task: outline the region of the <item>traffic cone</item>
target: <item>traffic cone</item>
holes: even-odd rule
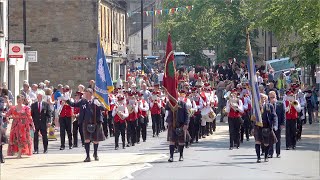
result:
[[[50,126],[49,129],[48,135],[49,133],[48,138],[50,140],[57,140],[56,136],[55,135],[55,128],[52,126]]]

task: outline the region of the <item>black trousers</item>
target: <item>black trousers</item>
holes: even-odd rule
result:
[[[43,142],[44,150],[47,150],[48,148],[48,144],[47,129],[46,127],[39,127],[37,128],[36,126],[34,134],[34,148],[35,152],[37,150],[38,152],[39,147],[38,149],[39,139],[39,130],[40,132],[41,133]]]
[[[147,127],[148,121],[148,117],[139,117],[138,119],[137,134],[137,142],[140,142],[140,137],[142,136],[143,141],[146,141],[147,133]]]
[[[299,118],[297,120],[297,128],[296,139],[299,140],[301,139],[302,131],[302,120],[303,119]]]
[[[199,138],[201,138],[200,132],[201,120],[201,114],[197,114],[195,115],[194,128],[194,134],[196,142],[197,142]]]
[[[112,115],[112,111],[109,111],[108,114],[108,119],[107,120],[109,128],[110,137],[114,136],[114,120]]]
[[[121,135],[123,146],[124,148],[125,144],[125,135],[126,127],[126,123],[122,123],[118,122],[114,124],[115,126],[114,125],[115,131],[115,147],[119,147],[119,137],[121,133]]]
[[[293,120],[286,120],[286,145],[287,149],[289,147],[295,147],[296,145],[296,140],[297,124],[297,119]]]
[[[195,138],[195,117],[193,116],[189,118],[191,119],[190,120],[188,130],[190,134],[191,138],[191,142],[193,142]]]
[[[279,127],[277,131],[274,131],[277,139],[278,140],[276,144],[276,154],[279,155],[280,155],[281,143],[281,128]],[[273,156],[274,152],[274,145],[270,145],[269,150],[269,155]]]
[[[241,124],[241,137],[240,139],[242,143],[244,139],[244,133],[245,135],[247,140],[249,139],[250,127],[250,118],[248,114],[246,113],[242,116],[243,120],[243,124]]]
[[[160,121],[161,115],[159,114],[154,114],[150,116],[152,117],[152,123],[153,135],[157,135],[158,136],[160,132]]]
[[[163,131],[165,130],[165,125],[164,127],[165,118],[164,120],[165,116],[165,111],[163,107],[161,110],[160,125],[160,130]]]
[[[69,146],[72,146],[72,134],[71,130],[72,128],[71,117],[61,117],[59,118],[60,130],[60,135],[61,143],[61,147],[65,147],[65,134],[67,131]]]
[[[103,123],[102,124],[103,128],[104,136],[107,138],[109,134],[108,127],[108,119],[105,115],[103,118]]]
[[[84,143],[83,127],[82,122],[80,125],[77,119],[76,121],[73,122],[73,129],[72,127],[73,135],[73,144],[74,146],[78,146],[78,132],[79,132],[81,140],[82,145],[84,145],[85,141]]]
[[[228,117],[229,132],[230,140],[230,147],[234,147],[235,146],[239,147],[240,143],[240,129],[241,119],[239,118],[232,118]]]
[[[313,108],[309,106],[307,106],[305,116],[306,118],[306,113],[308,113],[309,124],[312,124]]]
[[[137,120],[133,120],[135,121],[128,121],[127,134],[127,138],[128,144],[132,144],[132,145],[136,143],[136,139],[137,135],[136,133],[137,129]]]

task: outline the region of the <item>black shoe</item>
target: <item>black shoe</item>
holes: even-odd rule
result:
[[[94,157],[95,161],[99,161],[99,157],[96,155],[92,156]]]
[[[74,148],[78,148],[78,145],[73,145]]]
[[[134,142],[132,145],[133,146],[135,146]]]
[[[233,150],[233,147],[229,147],[229,150]]]
[[[202,138],[206,138],[207,137],[203,135]]]
[[[173,158],[169,158],[168,161],[169,162],[173,162]]]
[[[182,155],[181,157],[180,155],[179,161],[183,161],[184,160]]]
[[[146,140],[143,140],[143,142],[146,142]]]
[[[127,144],[127,147],[130,147],[130,144]]]
[[[64,147],[60,147],[60,150],[64,150],[66,148]]]
[[[155,137],[154,133],[153,136],[154,137]]]
[[[196,140],[196,143],[198,143],[198,140]]]
[[[249,139],[246,140],[249,141]]]
[[[118,150],[119,148],[120,147],[115,147],[115,150]]]
[[[257,159],[257,163],[261,163],[261,159]]]
[[[43,153],[46,154],[48,153],[48,150],[44,150]]]
[[[38,150],[36,150],[32,153],[35,154],[39,154]]]
[[[286,150],[290,150],[290,148],[288,147],[286,147]]]
[[[125,149],[125,145],[123,145],[123,149]]]
[[[139,140],[137,143],[138,144],[140,144]]]
[[[295,150],[296,148],[296,146],[293,146],[292,149]]]
[[[273,158],[273,155],[268,155],[268,158]]]
[[[238,149],[239,149],[239,146],[235,147]]]
[[[269,161],[267,157],[266,159],[265,157],[264,162],[268,162]]]
[[[281,157],[280,154],[276,154],[278,155],[275,157],[280,158]]]
[[[264,153],[261,153],[261,156],[264,156]]]
[[[3,157],[0,161],[0,163],[5,163],[5,161]]]
[[[72,149],[73,148],[72,144],[70,147],[69,145],[69,149]]]
[[[86,162],[91,162],[91,161],[90,157],[88,157],[83,161]]]

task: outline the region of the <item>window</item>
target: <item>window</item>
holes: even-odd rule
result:
[[[107,17],[106,19],[107,13],[105,6],[104,8],[104,15],[103,13],[104,21],[104,41],[107,37],[107,19],[106,21]]]
[[[144,40],[143,43],[143,48],[144,50],[148,50],[148,40]]]
[[[108,20],[108,41],[110,41],[110,15],[111,17],[110,9],[107,9],[108,14],[107,12]]]
[[[3,2],[0,2],[0,33],[4,33],[4,27],[3,20],[4,22],[4,17],[3,14],[4,16],[3,7]]]
[[[100,37],[102,40],[103,36],[103,9],[101,6],[100,19]]]
[[[122,36],[123,42],[124,44],[125,40],[125,31],[126,33],[125,28],[125,17],[123,14],[122,18],[123,18],[122,24],[123,22],[123,30],[122,35],[123,37]]]

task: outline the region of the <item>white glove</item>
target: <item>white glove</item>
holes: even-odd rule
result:
[[[277,131],[278,129],[278,127],[276,126],[274,126],[274,131]]]
[[[97,106],[101,106],[101,104],[98,99],[94,99],[94,104]]]

